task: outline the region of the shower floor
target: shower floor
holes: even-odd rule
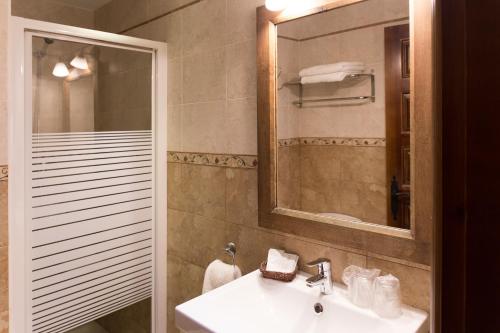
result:
[[[89,323],[81,326],[67,332],[65,333],[108,333],[105,329],[95,322],[91,322]]]

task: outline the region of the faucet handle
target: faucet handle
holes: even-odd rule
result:
[[[326,258],[319,258],[306,264],[307,267],[323,266],[325,264],[330,264],[330,260]]]
[[[323,276],[327,275],[330,276],[331,274],[331,262],[329,259],[323,258],[319,258],[315,260],[306,264],[307,267],[313,267],[317,266],[318,268],[318,272]]]

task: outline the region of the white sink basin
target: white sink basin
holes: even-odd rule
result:
[[[353,333],[397,333],[416,332],[421,333],[429,331],[428,316],[426,312],[405,306],[403,310],[403,315],[396,319],[382,319],[370,310],[362,309],[351,304],[346,297],[345,289],[339,285],[335,285],[333,295],[320,295],[319,288],[308,288],[304,280],[309,276],[304,273],[299,273],[293,282],[285,283],[261,278],[260,271],[255,271],[235,281],[189,301],[176,307],[176,324],[178,328],[187,333],[202,333],[206,332],[225,333],[324,333],[331,332],[340,333],[344,332]],[[320,303],[324,311],[318,315],[314,310],[315,303]]]

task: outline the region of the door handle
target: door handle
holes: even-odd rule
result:
[[[409,198],[411,193],[407,192],[401,192],[399,186],[399,184],[395,176],[393,176],[391,182],[391,212],[393,220],[396,221],[398,216],[400,199],[401,197],[405,198]]]

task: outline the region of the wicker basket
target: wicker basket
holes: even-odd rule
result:
[[[297,273],[298,267],[296,267],[295,271],[292,273],[285,273],[269,271],[266,270],[267,262],[268,261],[261,262],[260,269],[262,276],[265,278],[277,280],[285,282],[289,282],[293,281]]]

